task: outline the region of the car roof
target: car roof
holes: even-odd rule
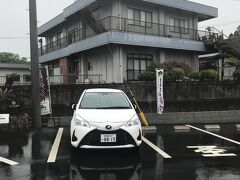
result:
[[[124,92],[121,90],[117,89],[103,88],[95,88],[91,89],[86,89],[85,93],[86,92]]]

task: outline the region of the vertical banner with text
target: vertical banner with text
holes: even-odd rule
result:
[[[40,101],[41,111],[41,115],[44,115],[51,114],[50,97],[50,93],[49,86],[47,78],[47,68],[45,67],[41,67],[39,71],[40,85]]]
[[[156,69],[156,90],[157,106],[157,112],[158,114],[162,114],[164,110],[164,103],[163,88],[163,78],[164,70],[162,69]]]

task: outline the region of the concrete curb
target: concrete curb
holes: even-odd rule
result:
[[[159,115],[155,113],[147,113],[145,114],[147,119],[151,125],[154,124],[204,124],[223,123],[240,123],[240,110],[234,110],[230,111],[212,111],[192,112],[180,112],[168,113],[164,113],[161,115]]]

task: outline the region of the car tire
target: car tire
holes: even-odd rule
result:
[[[135,146],[132,150],[132,154],[133,152],[136,156],[137,155],[140,153],[140,146],[136,147]]]
[[[76,147],[72,146],[71,147],[71,154],[73,155],[77,153],[78,149]]]

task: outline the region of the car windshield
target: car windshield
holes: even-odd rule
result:
[[[121,92],[88,92],[86,93],[85,93],[80,105],[79,109],[131,109],[131,107],[129,102],[125,95]]]

